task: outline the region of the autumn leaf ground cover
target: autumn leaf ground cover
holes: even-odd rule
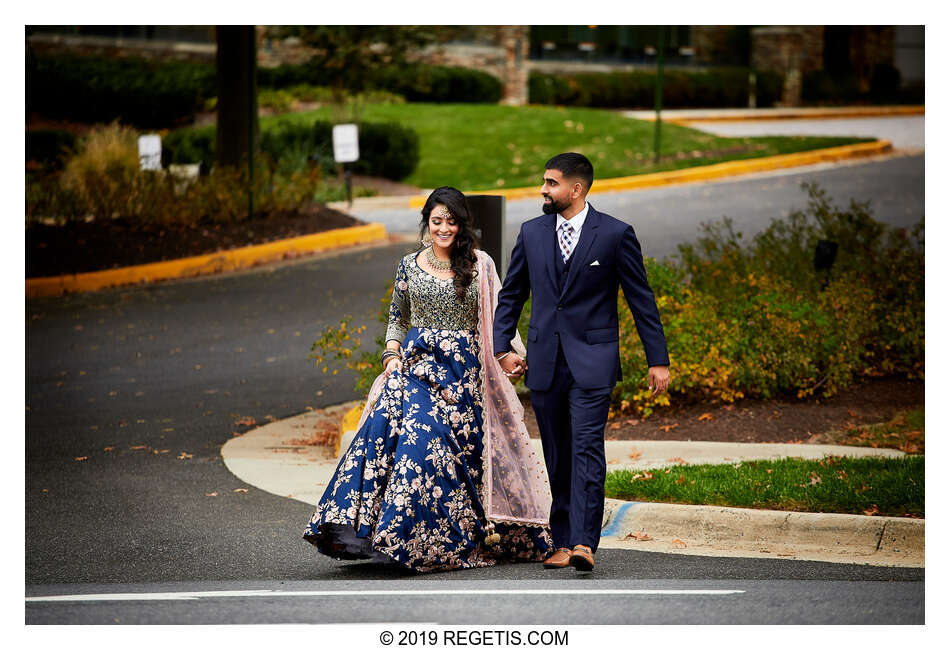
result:
[[[662,469],[634,471],[622,470],[608,473],[606,481],[606,497],[626,500],[812,512],[893,516],[924,517],[924,456],[912,455],[901,458],[851,458],[831,456],[819,461],[788,458],[778,461],[749,461],[732,464],[677,466]]]

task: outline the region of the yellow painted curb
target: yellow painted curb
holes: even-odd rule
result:
[[[360,418],[364,407],[361,405],[351,409],[344,415],[339,428],[339,432],[334,449],[334,456],[339,456],[340,450],[340,444],[343,436],[347,431],[356,430]]]
[[[835,111],[821,112],[798,112],[744,115],[712,115],[704,117],[682,117],[662,118],[665,123],[681,124],[686,125],[695,122],[726,122],[749,121],[766,121],[800,119],[818,119],[825,120],[830,119],[864,117],[894,117],[925,114],[925,106],[903,106],[884,109],[878,108],[861,109],[857,107]],[[655,121],[655,118],[640,118],[646,121]]]
[[[893,148],[889,140],[879,140],[874,142],[819,149],[810,151],[751,159],[731,161],[682,169],[672,171],[596,180],[589,194],[658,187],[673,184],[702,181],[785,168],[884,154]],[[504,196],[508,199],[536,198],[540,196],[540,183],[537,187],[500,190],[483,190],[475,193]],[[409,208],[423,207],[428,195],[409,196]]]
[[[251,267],[255,265],[280,260],[286,257],[318,252],[345,246],[374,242],[386,238],[385,227],[378,222],[365,225],[343,228],[257,245],[174,260],[138,265],[116,269],[51,277],[26,279],[26,297],[57,296],[69,292],[82,292],[123,285],[152,282],[158,280],[179,279]]]

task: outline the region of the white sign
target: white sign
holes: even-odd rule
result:
[[[335,161],[339,163],[356,162],[359,158],[358,135],[357,124],[342,124],[333,126],[333,148]]]
[[[138,138],[138,145],[140,164],[141,170],[161,170],[161,139],[159,135],[143,135]]]

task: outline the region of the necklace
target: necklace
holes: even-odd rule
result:
[[[436,257],[432,246],[426,249],[426,260],[432,268],[441,271],[446,271],[451,270],[451,260],[447,261],[442,261]]]

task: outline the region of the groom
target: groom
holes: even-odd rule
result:
[[[532,362],[525,378],[539,427],[552,493],[550,524],[556,551],[543,563],[546,568],[574,567],[583,571],[592,571],[602,523],[606,469],[604,435],[612,389],[621,375],[618,341],[618,287],[622,287],[646,353],[649,385],[655,395],[669,387],[669,357],[655,299],[647,281],[640,246],[631,226],[596,210],[585,201],[593,181],[593,165],[580,153],[562,153],[547,161],[542,189],[544,215],[522,224],[495,311],[493,338],[496,357],[508,376],[521,376],[529,367],[510,347],[524,303],[531,294],[532,302],[526,353]]]

